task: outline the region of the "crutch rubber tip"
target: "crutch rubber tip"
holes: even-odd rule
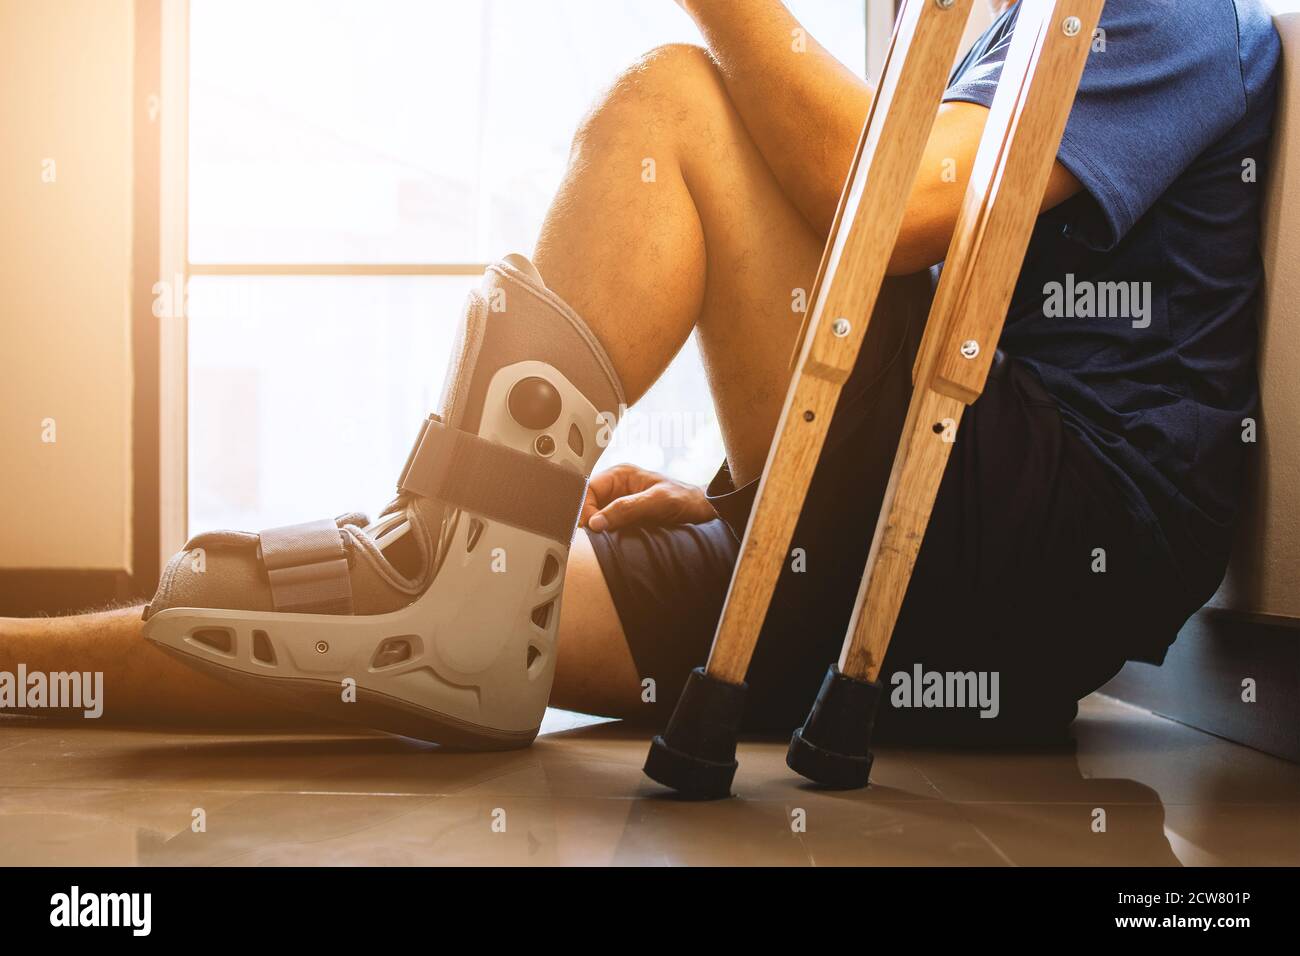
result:
[[[821,785],[839,789],[858,789],[868,784],[873,761],[870,746],[875,713],[882,693],[882,685],[877,681],[863,681],[842,674],[833,664],[829,669],[805,724],[793,734],[787,756],[787,765],[803,776]]]
[[[709,676],[703,668],[696,668],[690,674],[666,730],[654,738],[643,771],[654,780],[691,799],[717,799],[730,796],[732,782],[738,765],[734,755],[741,721],[746,685],[729,683]]]

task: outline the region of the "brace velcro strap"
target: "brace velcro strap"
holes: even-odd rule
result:
[[[267,571],[275,610],[308,613],[350,614],[354,611],[348,564],[339,529],[333,520],[319,520],[266,530],[259,533],[261,559]]]
[[[399,491],[432,498],[524,530],[541,534],[567,545],[571,541],[585,497],[587,480],[581,473],[460,430],[446,427],[434,416],[425,422],[399,483]]]

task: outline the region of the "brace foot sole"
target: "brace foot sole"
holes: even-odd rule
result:
[[[448,748],[478,751],[501,751],[528,747],[536,737],[538,731],[511,732],[475,725],[380,692],[357,687],[355,701],[344,702],[338,681],[299,677],[280,677],[249,674],[164,643],[154,642],[156,646],[197,670],[236,688],[294,709],[339,722],[440,744]]]

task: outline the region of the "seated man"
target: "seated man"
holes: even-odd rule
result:
[[[253,535],[225,532],[197,537],[169,566],[146,614],[149,640],[266,698],[330,710],[354,679],[351,720],[451,743],[505,747],[529,741],[546,705],[663,722],[689,670],[705,661],[784,396],[800,317],[790,309],[797,291],[810,289],[873,90],[814,43],[792,50],[796,22],[778,0],[682,0],[709,45],[659,48],[624,72],[585,119],[531,261],[515,255],[493,266],[469,308],[444,402],[403,474],[400,496],[374,525],[355,517]],[[1225,567],[1246,449],[1242,423],[1255,414],[1254,320],[1261,279],[1257,226],[1275,95],[1279,42],[1260,0],[1109,0],[1061,146],[986,391],[963,419],[882,677],[923,669],[997,674],[995,711],[914,708],[911,694],[894,694],[881,728],[935,737],[1021,738],[1060,734],[1084,697],[1131,659],[1159,662],[1184,620],[1214,592]],[[1019,6],[994,0],[996,19],[954,72],[917,178],[863,356],[843,395],[750,674],[750,726],[788,730],[802,719],[849,620],[910,390],[909,373],[929,304],[931,266],[944,258]],[[139,608],[86,618],[5,623],[0,668],[104,670],[110,716],[271,719],[280,710],[196,675],[142,640]],[[566,530],[582,499],[581,481],[618,418],[662,373],[693,329],[698,335],[728,458],[707,492],[624,465],[593,478],[571,550]]]

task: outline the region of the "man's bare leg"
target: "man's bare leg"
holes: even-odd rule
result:
[[[731,102],[722,79],[705,49],[673,44],[654,51],[625,73],[586,119],[576,137],[568,173],[543,226],[534,259],[546,282],[590,324],[618,367],[630,402],[640,397],[661,374],[695,327],[733,477],[742,484],[760,473],[785,396],[792,348],[802,316],[792,308],[798,288],[810,292],[824,243],[782,191]],[[845,176],[852,154],[841,158]],[[800,151],[803,144],[791,141],[789,151]]]
[[[791,308],[798,288],[810,292],[824,240],[812,230],[781,190],[736,112],[707,52],[682,44],[656,50],[623,75],[589,115],[575,139],[570,168],[543,227],[534,259],[546,282],[590,324],[618,368],[631,402],[641,397],[696,327],[731,468],[738,482],[760,473],[786,391],[790,353],[802,317]],[[139,608],[98,615],[0,622],[0,669],[87,670],[105,672],[106,718],[219,722],[293,719],[293,713],[260,703],[181,665],[142,640]],[[633,714],[640,708],[639,680],[602,574],[584,534],[576,538],[566,577],[553,702],[558,706],[611,715]]]

